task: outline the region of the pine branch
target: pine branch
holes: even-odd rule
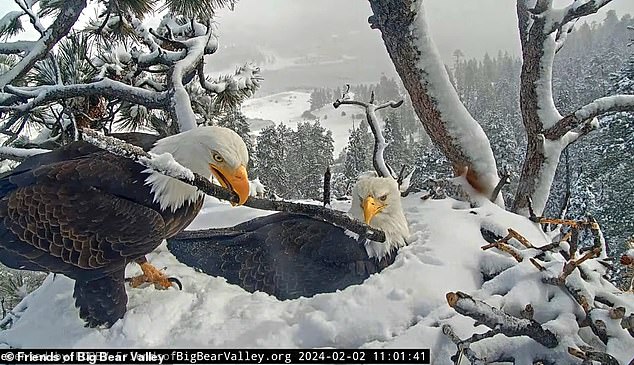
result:
[[[0,75],[0,92],[6,86],[12,83],[17,79],[25,75],[34,66],[36,62],[46,57],[51,50],[62,38],[68,34],[72,27],[76,22],[86,5],[86,0],[66,0],[58,16],[53,23],[40,38],[39,40],[35,42],[28,53],[13,67],[4,73]]]
[[[501,333],[508,337],[527,336],[546,347],[551,348],[556,347],[559,343],[556,336],[550,331],[544,328],[536,321],[527,319],[523,319],[508,315],[501,310],[490,306],[482,301],[476,300],[467,294],[460,292],[451,292],[446,294],[446,298],[449,305],[460,314],[470,317],[482,324]]]
[[[124,83],[106,78],[96,82],[84,84],[58,85],[45,85],[33,87],[17,87],[9,85],[5,86],[5,91],[14,95],[21,100],[30,100],[22,104],[9,106],[8,102],[0,103],[0,111],[11,111],[26,112],[35,108],[57,100],[95,95],[117,98],[135,104],[143,105],[150,109],[164,109],[168,107],[168,96],[167,92],[156,92],[141,88],[128,85]]]
[[[240,200],[236,194],[220,186],[212,184],[209,180],[191,171],[174,161],[172,156],[168,154],[156,155],[143,151],[140,147],[134,146],[116,138],[102,135],[93,130],[83,128],[82,135],[85,141],[119,156],[131,159],[142,165],[196,187],[205,194],[224,200],[236,203]],[[385,233],[377,229],[372,228],[342,212],[314,205],[250,197],[244,205],[250,207],[258,209],[280,211],[303,214],[326,221],[355,233],[372,241],[385,242]],[[171,168],[164,168],[167,164]]]

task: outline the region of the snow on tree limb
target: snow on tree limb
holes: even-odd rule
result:
[[[557,337],[549,330],[544,328],[537,322],[533,320],[519,318],[506,314],[502,310],[492,307],[485,303],[475,299],[467,294],[460,292],[451,292],[446,294],[446,298],[449,305],[460,314],[470,317],[490,328],[498,331],[508,337],[523,336],[527,336],[546,347],[553,348],[559,344]]]
[[[86,5],[86,0],[67,0],[63,2],[63,6],[59,14],[50,27],[45,32],[39,40],[35,42],[28,53],[13,67],[6,72],[0,75],[0,90],[3,90],[6,85],[23,76],[32,68],[35,63],[45,57],[59,40],[68,34],[72,27],[76,22]]]
[[[34,108],[56,100],[77,97],[83,97],[91,95],[101,95],[116,98],[134,103],[143,105],[150,109],[163,109],[167,107],[168,96],[166,92],[156,92],[141,88],[128,85],[124,83],[106,78],[96,82],[84,84],[58,85],[46,85],[30,87],[19,87],[8,85],[5,87],[5,91],[18,97],[29,101],[23,104],[12,106],[0,102],[0,111],[8,111],[13,110],[24,112]]]
[[[566,133],[574,128],[576,128],[587,121],[608,113],[629,111],[634,113],[634,95],[614,95],[610,96],[604,97],[595,100],[563,118],[553,127],[544,132],[545,136],[550,139],[555,139],[560,138]]]
[[[481,127],[465,108],[451,82],[427,27],[422,0],[369,0],[374,14],[369,19],[372,28],[380,30],[387,50],[405,87],[410,95],[415,110],[428,134],[434,143],[451,162],[456,175],[465,174],[470,184],[478,191],[490,197],[499,180],[495,161],[489,141]],[[503,205],[503,200],[499,196],[496,203]]]
[[[341,105],[354,105],[362,107],[365,111],[367,120],[374,137],[373,160],[373,164],[374,168],[380,177],[390,177],[395,178],[392,170],[386,163],[384,157],[384,152],[387,145],[379,124],[376,114],[376,111],[389,107],[393,108],[397,108],[403,104],[403,99],[397,102],[391,101],[378,105],[374,104],[374,92],[372,92],[372,96],[370,102],[364,102],[342,98],[336,100],[333,104],[334,108],[337,108]]]
[[[21,161],[31,156],[43,153],[50,152],[50,150],[33,148],[31,149],[26,149],[10,147],[6,147],[2,146],[0,149],[0,159],[8,159],[16,161]]]
[[[168,176],[172,177],[197,188],[204,193],[222,200],[236,202],[240,199],[235,193],[218,185],[213,184],[207,179],[198,174],[194,173],[174,160],[170,154],[155,155],[144,151],[140,148],[113,137],[105,136],[93,130],[84,128],[81,133],[85,141],[119,156],[131,159],[142,165]],[[270,200],[253,197],[249,197],[244,205],[258,209],[280,211],[303,214],[326,221],[351,231],[373,241],[385,242],[385,233],[366,225],[342,212],[325,208],[317,205],[305,204],[276,200]]]
[[[14,42],[10,42],[0,43],[0,54],[18,54],[28,52],[32,49],[35,43],[34,41],[16,41]]]

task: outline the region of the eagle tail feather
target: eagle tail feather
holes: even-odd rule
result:
[[[74,292],[75,306],[79,309],[80,318],[85,319],[87,327],[93,327],[104,326],[108,328],[112,326],[115,322],[123,317],[126,311],[127,300],[127,296],[124,283],[123,272],[114,275],[108,276],[94,280],[85,281],[80,279],[76,280]]]

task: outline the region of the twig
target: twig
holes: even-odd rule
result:
[[[568,353],[580,359],[599,362],[602,365],[619,365],[619,362],[612,356],[606,353],[597,351],[587,350],[585,351],[571,347],[568,347]]]
[[[510,176],[510,172],[508,166],[504,166],[500,172],[499,171],[500,177],[500,179],[498,183],[494,189],[490,198],[491,201],[495,201],[504,185],[510,184],[511,183]]]
[[[446,324],[442,326],[442,331],[457,347],[457,352],[452,359],[454,362],[454,364],[460,364],[460,358],[462,355],[466,356],[469,361],[472,365],[486,365],[485,361],[477,357],[477,355],[469,346],[469,342],[462,341],[455,333],[450,325]]]
[[[169,165],[174,166],[169,169],[162,168],[164,164],[157,163],[156,156],[144,151],[139,147],[134,146],[116,138],[102,135],[93,130],[83,128],[82,134],[85,141],[116,155],[131,159],[142,165],[196,187],[205,194],[233,202],[238,202],[239,198],[236,194],[220,186],[212,184],[209,180],[198,174],[192,172],[174,161]],[[372,241],[385,242],[385,233],[352,218],[342,212],[315,205],[297,203],[278,200],[270,200],[253,197],[249,197],[244,205],[257,209],[282,211],[307,215],[324,220],[353,232]]]

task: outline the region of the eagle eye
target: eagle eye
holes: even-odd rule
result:
[[[387,194],[381,196],[380,195],[379,200],[383,202],[386,201],[387,197]]]
[[[215,152],[212,155],[212,157],[216,162],[221,163],[224,161],[224,158],[219,154]]]

